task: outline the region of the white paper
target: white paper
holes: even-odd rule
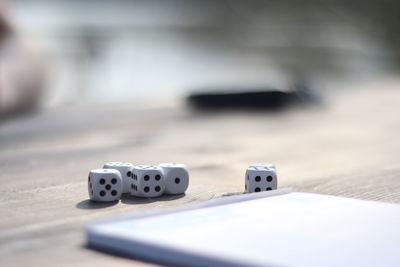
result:
[[[140,250],[140,244],[146,244],[159,249],[154,255],[142,255],[162,262],[168,258],[169,264],[174,264],[195,265],[201,261],[193,256],[211,260],[209,264],[267,265],[290,266],[400,266],[400,205],[389,204],[305,193],[290,193],[281,195],[215,206],[141,218],[130,218],[95,224],[88,227],[89,244],[96,246],[111,246],[131,255],[146,254],[146,250]],[[119,239],[136,245],[127,248],[118,246]],[[111,241],[106,238],[112,237]]]

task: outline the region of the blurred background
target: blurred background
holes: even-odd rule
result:
[[[400,2],[393,0],[371,1],[313,0],[302,1],[272,0],[251,0],[247,1],[227,0],[198,1],[192,0],[161,0],[139,1],[117,0],[112,1],[100,0],[83,1],[73,0],[19,0],[3,1],[1,5],[0,36],[1,79],[0,84],[0,111],[4,114],[36,108],[94,101],[132,101],[145,98],[155,101],[179,99],[197,89],[212,90],[219,87],[248,89],[269,87],[286,90],[299,81],[317,90],[338,89],[338,82],[353,82],[373,80],[386,76],[396,76],[399,70],[400,56],[399,12]]]

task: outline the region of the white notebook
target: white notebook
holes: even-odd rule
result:
[[[228,197],[189,207],[150,214],[133,215],[95,222],[88,225],[86,229],[88,246],[124,255],[138,259],[166,265],[193,266],[345,266],[400,266],[400,205],[305,193],[297,193],[286,190],[276,190],[267,192]]]

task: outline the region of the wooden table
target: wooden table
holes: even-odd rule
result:
[[[248,164],[254,162],[271,162],[277,165],[279,177],[279,187],[292,187],[293,190],[400,203],[400,101],[399,82],[394,81],[383,84],[379,83],[361,89],[343,90],[325,94],[325,104],[300,108],[277,113],[261,112],[242,112],[196,113],[182,106],[165,104],[147,107],[139,103],[113,104],[85,104],[49,109],[39,114],[4,122],[0,127],[0,179],[1,183],[0,258],[0,266],[109,266],[130,266],[133,261],[85,249],[83,225],[92,220],[127,213],[200,202],[228,194],[242,192],[244,188],[244,171]],[[188,164],[191,176],[190,185],[186,195],[179,197],[164,197],[157,199],[142,199],[126,196],[119,203],[107,204],[95,204],[88,201],[87,186],[88,170],[100,167],[107,161],[129,161],[135,164],[157,163],[174,161]]]

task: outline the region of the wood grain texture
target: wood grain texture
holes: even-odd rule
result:
[[[20,119],[3,123],[0,127],[0,208],[2,216],[0,222],[0,266],[97,266],[101,265],[126,266],[133,264],[146,264],[85,249],[83,225],[92,220],[121,214],[168,207],[200,202],[227,194],[242,192],[244,188],[244,169],[252,162],[272,162],[278,167],[279,187],[292,187],[295,191],[312,192],[365,199],[400,203],[400,166],[399,162],[400,142],[400,93],[397,89],[398,83],[371,86],[362,90],[333,92],[323,105],[277,113],[235,112],[231,113],[201,114],[193,112],[182,106],[164,106],[148,108],[130,104],[104,105],[86,105],[58,108]],[[187,164],[190,170],[190,187],[184,196],[164,197],[157,199],[142,199],[126,196],[119,203],[95,204],[88,201],[86,178],[89,170],[100,167],[104,162],[120,160],[140,164],[176,161]]]

